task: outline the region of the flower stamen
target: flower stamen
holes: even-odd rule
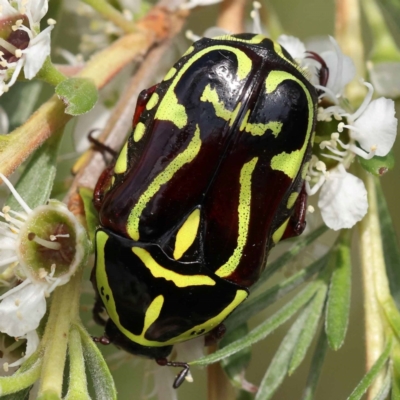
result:
[[[42,246],[52,250],[60,250],[61,248],[61,244],[57,242],[57,243],[43,239],[44,238],[41,238],[34,233],[32,232],[31,231],[28,235],[28,240],[33,241]]]

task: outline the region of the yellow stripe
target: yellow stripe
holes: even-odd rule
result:
[[[200,221],[200,210],[196,209],[190,214],[179,230],[176,236],[175,248],[174,251],[173,256],[175,260],[180,259],[187,250],[193,243],[197,235],[199,225]]]
[[[202,286],[206,285],[209,286],[213,286],[217,283],[213,279],[207,276],[203,275],[183,275],[175,272],[163,267],[159,264],[158,264],[147,250],[137,247],[133,247],[132,252],[138,256],[143,263],[149,270],[155,278],[163,278],[174,283],[178,287]]]
[[[139,122],[136,127],[134,133],[133,138],[135,142],[136,142],[140,141],[143,136],[145,132],[146,127],[145,126],[142,122]]]
[[[128,163],[127,156],[128,158],[128,142],[125,142],[125,144],[122,149],[121,151],[114,167],[114,171],[116,174],[120,174],[126,172]]]
[[[247,110],[245,115],[240,126],[240,131],[244,131],[251,134],[253,136],[260,136],[264,135],[267,130],[270,129],[275,137],[276,138],[281,131],[283,123],[279,121],[271,121],[265,124],[261,123],[249,123],[248,121],[251,110]]]
[[[290,194],[287,204],[287,208],[290,209],[292,208],[296,201],[299,195],[299,193],[298,192],[294,192]]]
[[[139,240],[139,225],[141,214],[148,203],[159,190],[161,186],[168,182],[180,168],[184,165],[191,162],[196,157],[200,150],[201,145],[200,132],[198,125],[197,124],[196,130],[192,139],[187,148],[181,153],[158,175],[154,179],[138,200],[135,206],[128,217],[127,226],[127,231],[130,237],[134,240]]]
[[[274,244],[277,244],[281,239],[287,227],[290,217],[284,221],[284,222],[274,233],[272,236],[272,240]]]
[[[240,175],[240,189],[238,209],[238,233],[237,246],[227,262],[223,265],[215,272],[217,276],[224,277],[228,276],[234,272],[241,259],[244,247],[246,243],[248,234],[248,230],[250,219],[251,193],[251,182],[252,174],[259,158],[255,157],[242,167]]]
[[[177,70],[176,68],[172,67],[167,73],[164,78],[163,80],[166,81],[170,79],[176,74]]]
[[[153,94],[150,98],[147,104],[146,105],[146,109],[149,110],[150,110],[156,106],[159,100],[159,95],[157,93],[153,93]]]
[[[277,87],[281,83],[286,80],[292,80],[298,83],[305,92],[307,99],[309,112],[308,115],[308,123],[306,135],[303,146],[300,150],[296,150],[290,153],[283,152],[273,157],[271,161],[271,168],[274,170],[278,170],[284,172],[288,177],[292,179],[297,175],[300,168],[308,145],[310,140],[311,131],[313,127],[314,105],[310,94],[304,83],[294,76],[284,71],[271,71],[266,80],[265,84],[267,93],[272,93]]]
[[[234,42],[242,42],[252,44],[258,44],[262,42],[262,41],[267,38],[263,35],[260,34],[256,35],[252,38],[253,39],[248,40],[240,38],[237,38],[230,35],[226,35],[218,36],[211,39],[215,40],[226,40]]]

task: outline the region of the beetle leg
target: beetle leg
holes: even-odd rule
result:
[[[162,366],[179,367],[183,368],[177,375],[174,381],[173,386],[175,389],[179,388],[184,381],[185,379],[188,375],[190,371],[190,367],[189,364],[182,362],[175,362],[169,361],[165,358],[160,358],[155,360],[156,361],[158,365]]]
[[[99,297],[97,297],[94,304],[92,311],[93,318],[96,323],[101,326],[105,326],[107,322],[107,320],[103,318],[101,314],[105,311],[104,305],[103,304]]]
[[[151,96],[156,90],[158,86],[158,84],[155,85],[145,90],[144,90],[139,94],[137,102],[136,107],[132,121],[132,128],[135,129],[140,117],[146,106]]]
[[[303,187],[298,197],[294,206],[294,212],[290,219],[286,229],[281,240],[293,237],[298,236],[304,231],[306,224],[305,218],[306,216],[307,198],[307,194],[305,188],[304,184]]]
[[[210,346],[217,343],[224,336],[226,332],[226,328],[224,324],[222,324],[224,323],[220,324],[215,328],[209,332],[208,333],[205,337],[205,346]]]
[[[92,144],[93,144],[95,150],[97,150],[103,154],[107,153],[111,155],[114,160],[118,156],[118,152],[101,142],[93,136],[93,133],[98,129],[93,129],[89,131],[88,136],[88,141]]]
[[[103,201],[104,195],[109,187],[111,186],[111,182],[114,172],[114,165],[111,165],[105,169],[100,176],[96,184],[93,194],[93,204],[96,210],[99,212]]]
[[[92,340],[96,343],[99,343],[103,345],[108,345],[112,343],[112,342],[109,338],[105,336],[97,337],[91,336]]]

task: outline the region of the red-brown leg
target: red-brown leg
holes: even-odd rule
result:
[[[152,94],[156,91],[158,84],[144,90],[139,94],[137,102],[135,111],[133,117],[132,124],[132,128],[135,129],[140,117],[146,106]]]
[[[306,225],[305,216],[306,218],[307,199],[307,195],[304,184],[303,187],[295,203],[294,208],[294,212],[282,237],[282,240],[293,237],[298,236],[304,231]]]

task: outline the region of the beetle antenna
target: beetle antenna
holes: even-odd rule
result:
[[[329,69],[324,59],[318,54],[312,51],[306,51],[309,55],[305,58],[309,58],[314,60],[320,63],[321,67],[319,70],[319,82],[321,86],[326,86],[329,78]]]
[[[173,388],[175,389],[179,388],[186,378],[190,372],[190,368],[189,364],[182,362],[175,362],[169,361],[165,358],[158,358],[160,359],[156,359],[157,364],[161,366],[178,367],[183,368],[177,375],[175,379],[173,384]]]

